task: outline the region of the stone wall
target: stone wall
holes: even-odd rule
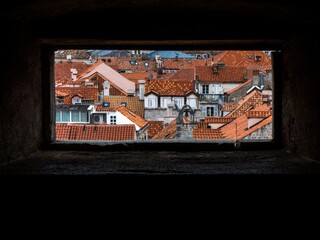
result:
[[[244,138],[245,139],[255,140],[262,139],[260,140],[267,139],[272,139],[272,123],[270,123],[265,126],[254,132]]]

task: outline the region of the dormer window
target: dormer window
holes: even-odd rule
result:
[[[255,56],[255,61],[257,62],[261,62],[262,57],[260,56]]]
[[[81,100],[81,98],[80,97],[76,95],[76,97],[75,95],[72,99],[72,104],[79,105],[82,103]]]

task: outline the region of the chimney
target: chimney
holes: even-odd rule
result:
[[[168,103],[167,106],[167,116],[173,116],[173,111],[174,105],[171,101],[171,103]]]
[[[144,100],[145,86],[145,80],[138,80],[139,88],[139,94],[140,100]]]
[[[213,65],[212,68],[213,73],[216,74],[218,73],[218,66],[217,65]]]
[[[109,96],[110,94],[110,83],[108,81],[104,81],[103,86],[104,93],[103,91],[104,96]]]
[[[259,88],[264,89],[264,76],[261,70],[259,73],[259,78],[260,82],[259,80],[260,86],[261,87]]]
[[[67,61],[70,62],[72,61],[72,55],[68,54],[70,55],[66,55]]]
[[[76,80],[77,78],[77,73],[78,73],[76,69],[74,68],[72,68],[70,69],[71,73],[71,78],[72,80]]]

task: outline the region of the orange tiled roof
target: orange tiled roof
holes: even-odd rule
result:
[[[238,102],[238,105],[233,111],[226,115],[226,117],[236,118],[244,114],[248,111],[253,109],[263,104],[262,99],[262,94],[260,91],[256,90],[254,90]]]
[[[248,129],[248,119],[245,114],[236,119],[232,122],[226,125],[221,128],[221,134],[222,132],[224,138],[227,139],[235,140],[236,138],[236,130],[237,132],[237,139],[241,139],[254,132],[272,122],[272,116],[270,116]]]
[[[145,95],[147,95],[152,92],[156,93],[162,96],[185,96],[188,92],[193,91],[194,91],[194,82],[192,81],[182,81],[162,80],[150,80],[145,83]]]
[[[150,139],[152,138],[164,128],[164,122],[162,121],[148,121],[149,123],[148,134],[148,138]]]
[[[220,130],[221,129],[217,129],[199,128],[194,128],[192,132],[194,140],[195,139],[219,139],[223,138],[222,134]]]
[[[214,62],[217,63],[222,62],[226,64],[227,66],[248,67],[258,67],[256,66],[267,68],[271,68],[271,59],[265,54],[261,51],[225,51],[221,53],[214,56]],[[261,61],[259,62],[255,61],[255,56],[261,56]],[[248,57],[251,56],[251,58]]]
[[[163,59],[163,68],[166,69],[188,69],[193,68],[197,66],[208,66],[211,64],[211,60],[207,59],[204,60],[200,59],[186,60],[188,59],[179,59],[178,61],[174,60],[167,59]]]
[[[68,93],[60,91],[56,89],[55,92],[55,94],[59,97],[65,97],[69,95]]]
[[[223,105],[222,110],[227,112],[231,112],[232,111],[238,106],[238,102],[227,102],[223,103]]]
[[[78,79],[80,79],[84,77],[86,75],[92,71],[104,62],[100,61],[99,61],[95,63],[88,68],[80,74],[78,74]]]
[[[213,71],[213,67],[209,66],[199,66],[197,67],[196,68],[196,77],[199,81],[200,82],[208,82],[229,83],[241,83],[246,81],[251,78],[252,78],[252,71],[244,67],[228,67],[220,68],[218,69],[218,73],[214,73]],[[246,78],[244,77],[245,73],[247,74]]]
[[[60,86],[56,87],[56,92],[57,90],[60,94],[64,93],[68,95],[65,96],[64,103],[65,104],[72,104],[72,97],[75,95],[79,95],[79,94],[83,96],[83,99],[81,100],[92,100],[97,101],[98,99],[99,94],[98,89],[97,87],[90,88],[84,87],[58,87]]]
[[[146,70],[146,68],[144,65],[145,61],[149,63],[149,69],[154,70],[155,70],[155,66],[156,64],[154,60],[136,60],[137,64],[138,65],[132,65],[130,64],[130,60],[133,60],[129,57],[120,57],[122,58],[116,57],[102,57],[99,59],[106,59],[105,64],[109,65],[111,67],[115,70],[117,71],[122,70],[131,70],[134,72],[142,72]],[[111,61],[110,63],[108,60],[109,58]]]
[[[66,124],[56,124],[56,140],[95,140],[102,141],[100,140],[109,141],[130,140],[134,140],[135,136],[135,125],[104,125],[74,124],[70,125]]]
[[[270,111],[259,111],[253,110],[246,113],[247,118],[265,118],[271,115],[273,113],[269,110]]]
[[[121,106],[120,105],[117,109],[117,111],[124,115],[127,118],[135,124],[141,128],[143,128],[148,125],[148,122],[144,119],[138,115],[130,111],[127,107]]]
[[[83,62],[70,62],[63,61],[55,63],[54,68],[55,81],[57,81],[65,78],[69,80],[71,80],[71,68],[75,68],[77,70],[78,74],[78,75],[82,73],[88,69],[91,65],[89,65]]]
[[[110,108],[116,108],[120,106],[122,102],[126,102],[127,104],[127,106],[126,107],[131,111],[137,114],[141,117],[144,117],[144,101],[140,100],[138,96],[104,96],[104,102],[109,102],[110,104]]]
[[[97,105],[96,107],[96,111],[99,112],[116,112],[117,111],[116,108],[112,108],[104,107],[101,105]]]
[[[176,135],[176,120],[173,120],[170,124],[161,131],[156,134],[152,139],[153,140],[161,140],[170,139],[174,139]]]
[[[129,80],[135,83],[136,89],[137,90],[139,89],[139,85],[138,81],[141,80],[145,80],[149,79],[149,75],[147,71],[143,71],[145,72],[126,73],[122,73],[120,74]],[[156,72],[152,72],[153,79],[154,78],[158,75],[157,74]]]
[[[236,118],[224,117],[205,117],[205,123],[227,123],[231,122]]]
[[[180,69],[178,72],[173,74],[170,78],[170,79],[175,80],[194,80],[195,76],[195,70],[193,69]]]

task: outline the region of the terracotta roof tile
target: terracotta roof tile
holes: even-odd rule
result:
[[[161,131],[155,135],[152,139],[153,140],[161,140],[170,139],[174,139],[176,135],[176,120],[173,120],[172,122]]]
[[[152,138],[164,128],[164,122],[162,121],[148,121],[149,123],[148,134],[148,138],[150,139]]]
[[[195,139],[219,139],[223,138],[220,129],[216,129],[194,128],[192,132],[194,140]]]
[[[252,71],[247,69],[244,67],[229,67],[219,68],[217,73],[214,73],[213,68],[214,67],[208,66],[198,66],[200,67],[196,67],[196,77],[199,81],[200,82],[208,82],[229,83],[241,83],[246,81],[251,78],[252,78]],[[246,73],[246,78],[245,76]]]
[[[104,102],[109,102],[110,104],[110,108],[116,108],[120,106],[122,102],[126,102],[127,106],[126,107],[133,112],[137,114],[141,117],[143,118],[144,116],[144,101],[140,100],[139,97],[135,96],[104,96]]]
[[[70,125],[66,124],[56,124],[56,133],[57,131],[56,138],[58,140],[87,140],[110,141],[131,140],[135,140],[135,127],[132,123],[132,125],[96,125],[74,124]]]
[[[77,70],[78,74],[78,76],[89,68],[90,68],[91,65],[89,65],[83,62],[70,62],[63,61],[55,63],[54,68],[55,81],[57,81],[65,78],[71,80],[71,68],[73,68]]]
[[[203,60],[197,59],[190,60],[184,59],[175,60],[163,59],[163,68],[166,69],[189,69],[193,68],[197,66],[208,66],[211,64],[211,60],[207,59]]]
[[[193,69],[180,69],[178,72],[173,74],[170,78],[170,79],[174,80],[172,79],[179,80],[177,79],[184,80],[194,80],[195,78],[195,70]]]
[[[231,122],[236,118],[224,117],[205,117],[205,123],[227,123]]]
[[[194,91],[194,81],[183,81],[163,80],[150,80],[145,83],[145,95],[147,95],[152,92],[154,92],[162,96],[185,96],[188,92],[193,91]]]
[[[148,125],[148,122],[144,119],[138,115],[130,111],[127,107],[121,106],[120,105],[117,109],[118,113],[119,112],[135,124],[141,128],[143,128]]]
[[[224,102],[223,105],[222,110],[227,112],[231,112],[232,111],[236,108],[237,108],[238,104],[237,102]]]
[[[126,73],[122,73],[120,74],[129,80],[135,83],[136,90],[140,89],[139,88],[139,84],[138,81],[141,80],[145,80],[149,79],[149,73],[145,71],[145,72]],[[154,78],[158,75],[157,74],[156,72],[152,72],[153,79]]]
[[[238,102],[238,105],[233,111],[226,115],[226,117],[236,118],[244,114],[248,111],[253,109],[263,104],[262,99],[262,94],[260,91],[256,90],[254,90]]]
[[[104,59],[106,60],[105,63],[106,64],[113,68],[113,69],[117,71],[124,70],[131,70],[134,72],[142,72],[146,70],[144,63],[148,61],[149,67],[151,70],[155,70],[155,68],[156,64],[154,60],[136,60],[136,63],[138,63],[133,65],[129,63],[131,59],[130,57],[120,57],[122,58],[116,57],[102,57],[98,59]],[[111,61],[110,63],[108,60],[109,58]]]
[[[214,62],[217,63],[222,62],[226,64],[227,66],[236,67],[234,66],[241,67],[250,67],[254,68],[261,67],[264,69],[271,69],[271,60],[266,54],[261,51],[224,51],[223,53],[217,54],[214,58]],[[255,56],[261,56],[261,61],[255,61]]]
[[[72,104],[72,97],[77,94],[79,95],[79,94],[83,96],[83,99],[81,100],[92,100],[97,101],[98,99],[99,94],[98,89],[97,87],[90,88],[84,87],[58,87],[60,86],[56,87],[56,92],[58,91],[60,94],[65,93],[63,94],[67,94],[64,98],[64,104]]]

